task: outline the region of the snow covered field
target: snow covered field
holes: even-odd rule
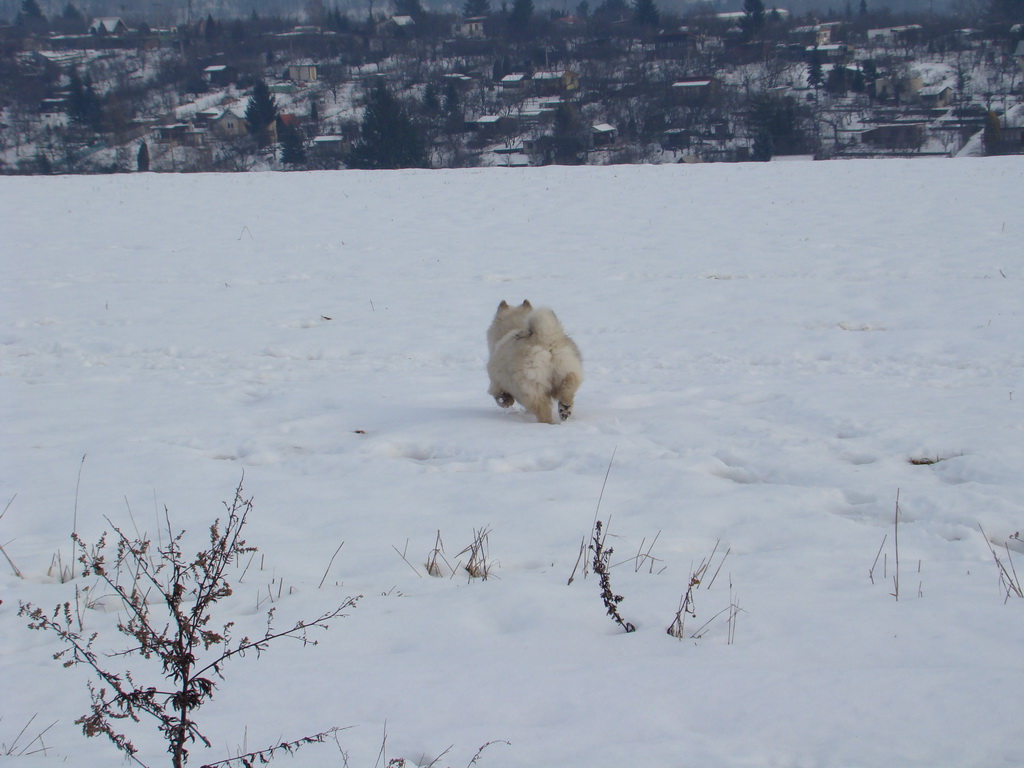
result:
[[[1024,158],[410,172],[0,178],[4,214],[0,298],[0,508],[0,544],[25,578],[0,560],[0,744],[10,747],[34,713],[21,746],[46,725],[45,751],[14,764],[102,767],[121,763],[109,741],[84,738],[73,720],[88,709],[85,670],[55,663],[56,638],[26,630],[19,600],[51,608],[90,583],[47,575],[56,552],[67,561],[73,524],[88,542],[115,525],[156,535],[164,506],[195,550],[241,479],[255,502],[246,537],[261,550],[219,616],[257,634],[272,600],[280,626],[364,595],[312,648],[289,641],[228,665],[217,696],[199,715],[214,748],[193,750],[193,765],[340,725],[339,740],[276,759],[279,766],[342,766],[407,761],[462,768],[488,740],[478,766],[988,766],[1020,766],[1024,599],[1008,598],[981,527],[1023,576],[1024,448]],[[586,375],[571,421],[549,427],[487,398],[485,331],[499,300],[552,305],[583,352]],[[605,614],[595,574],[569,581],[596,516],[608,527],[620,613],[638,629],[627,635]],[[667,635],[693,569],[711,555],[717,549],[683,640]],[[471,580],[458,564],[478,531],[486,529],[491,578]],[[114,613],[88,609],[83,620],[102,648],[121,649]],[[168,763],[150,724],[131,732],[148,765]],[[439,535],[454,573],[430,578],[424,565]],[[900,597],[894,598],[896,494],[899,498]]]

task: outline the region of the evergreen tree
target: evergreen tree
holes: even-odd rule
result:
[[[999,154],[1002,148],[1001,123],[998,115],[992,111],[987,112],[982,138],[985,155],[992,155]]]
[[[534,5],[533,0],[514,0],[511,11],[508,17],[508,29],[511,35],[516,38],[523,39],[529,37],[530,27],[534,11]]]
[[[81,22],[85,20],[81,12],[72,2],[68,2],[62,13],[62,19],[69,22]]]
[[[749,130],[754,139],[751,159],[759,161],[767,161],[777,154],[795,154],[806,150],[808,145],[807,133],[803,125],[803,116],[797,102],[791,97],[779,97],[765,94],[754,97],[747,118]]]
[[[282,150],[281,161],[286,164],[293,165],[303,164],[306,160],[306,153],[301,134],[297,128],[291,124],[278,120],[278,135]]]
[[[15,18],[15,25],[32,32],[39,32],[44,31],[47,27],[47,20],[36,0],[23,0],[21,7]]]
[[[86,129],[98,131],[102,128],[103,118],[103,110],[101,102],[94,89],[91,80],[88,76],[83,80],[75,69],[71,69],[68,74],[69,78],[68,115],[72,123]]]
[[[370,92],[365,112],[361,124],[361,139],[346,156],[345,163],[349,168],[367,169],[429,168],[426,150],[416,127],[404,108],[390,91],[383,84],[379,84]]]
[[[746,39],[751,40],[757,37],[765,27],[766,21],[766,12],[763,0],[744,0],[743,7],[744,16],[742,17],[740,25]]]
[[[256,136],[263,146],[269,142],[269,127],[277,119],[278,109],[275,97],[271,94],[267,85],[264,81],[258,81],[253,88],[253,92],[247,103],[245,115],[247,129],[250,134]]]
[[[420,0],[395,0],[395,15],[410,16],[418,23],[423,19],[425,12]]]
[[[810,60],[808,64],[808,72],[807,79],[808,85],[816,90],[821,87],[824,81],[824,75],[819,53],[818,48],[816,47],[812,50]]]
[[[486,16],[490,14],[490,6],[488,0],[466,0],[463,9],[463,17],[468,18]]]
[[[1011,24],[1024,23],[1024,0],[991,0],[988,12],[989,17],[993,22],[998,23]]]
[[[36,0],[23,0],[20,13],[22,18],[27,21],[34,22],[46,22],[46,18]]]
[[[423,110],[429,114],[434,115],[441,111],[441,103],[437,85],[435,82],[431,81],[425,86],[423,95],[422,104]]]
[[[660,23],[660,14],[654,0],[636,0],[634,8],[634,20],[637,24],[645,26],[658,27]]]
[[[582,155],[585,148],[581,139],[581,129],[577,114],[573,106],[566,102],[562,102],[555,112],[552,137],[553,148],[552,159],[554,163],[562,165],[576,165],[582,162]]]
[[[463,130],[465,125],[465,118],[462,106],[462,100],[457,87],[454,83],[448,82],[446,89],[442,108],[445,118],[445,126],[449,131],[454,132]]]
[[[137,170],[140,172],[146,172],[150,170],[150,157],[147,143],[142,140],[137,155]]]
[[[607,23],[611,23],[628,18],[630,9],[625,0],[604,0],[595,8],[594,15],[595,18]]]
[[[868,15],[868,11],[867,0],[860,0],[859,14],[862,18]]]

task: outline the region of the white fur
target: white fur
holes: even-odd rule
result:
[[[576,344],[567,336],[554,312],[547,308],[539,308],[526,312],[530,302],[511,308],[503,300],[488,332],[488,340],[491,353],[487,368],[490,379],[489,392],[502,407],[508,407],[518,401],[542,423],[553,423],[552,400],[557,401],[559,416],[563,421],[571,415],[575,393],[583,380],[581,357]],[[503,335],[496,335],[504,329]]]

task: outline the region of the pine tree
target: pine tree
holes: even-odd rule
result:
[[[658,27],[660,23],[660,14],[654,0],[636,0],[634,8],[634,20],[638,25]]]
[[[807,79],[808,85],[816,90],[821,86],[824,81],[824,75],[819,53],[817,47],[812,50],[810,60],[808,64],[808,72]]]
[[[361,169],[429,168],[427,153],[416,127],[406,111],[390,91],[383,84],[379,84],[370,92],[365,112],[361,124],[361,139],[346,156],[345,163],[349,168]]]
[[[1024,23],[1024,0],[992,0],[987,13],[989,18],[992,22],[1008,24]]]
[[[247,103],[245,114],[247,129],[250,134],[256,136],[263,146],[269,142],[269,128],[278,117],[278,109],[275,97],[271,94],[267,85],[264,81],[258,81],[253,88],[253,92]]]
[[[293,165],[303,164],[306,160],[306,154],[301,135],[296,127],[289,123],[279,121],[278,128],[278,134],[282,150],[281,161],[286,164]]]
[[[40,7],[37,0],[23,0],[19,11],[16,16],[15,21],[15,25],[33,31],[42,31],[46,29],[47,25],[47,20]]]
[[[533,0],[514,0],[511,11],[508,18],[508,28],[511,36],[521,39],[529,37],[530,27],[534,11],[534,5]]]
[[[62,13],[62,19],[69,22],[81,22],[85,20],[81,12],[72,2],[68,2]]]
[[[21,7],[21,14],[24,19],[30,21],[46,22],[46,18],[36,0],[23,0]]]
[[[985,155],[992,155],[999,154],[1002,148],[1001,123],[998,115],[992,111],[987,112],[982,138]]]
[[[409,16],[413,18],[416,22],[420,22],[423,18],[425,14],[425,10],[419,0],[395,0],[395,9],[396,15]]]
[[[490,6],[488,0],[466,0],[463,9],[463,17],[468,18],[486,16],[490,14]]]
[[[743,7],[744,16],[741,21],[741,27],[747,40],[751,40],[757,37],[764,28],[766,21],[766,12],[763,0],[744,0]]]
[[[91,77],[87,77],[83,80],[75,69],[71,69],[68,74],[69,78],[68,115],[72,123],[87,129],[98,131],[102,128],[103,120],[103,109],[102,104],[92,85]]]
[[[137,170],[140,172],[146,172],[150,170],[150,157],[147,143],[142,140],[137,155]]]

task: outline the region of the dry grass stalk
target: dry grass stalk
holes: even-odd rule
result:
[[[425,565],[428,575],[433,577],[440,578],[445,575],[442,565],[447,568],[449,573],[455,572],[444,555],[444,547],[440,529],[437,533],[434,547],[428,555]]]
[[[492,565],[489,559],[489,539],[490,529],[485,527],[480,529],[474,529],[474,537],[472,543],[459,553],[457,557],[469,554],[469,558],[464,568],[471,578],[479,578],[485,581],[490,577]]]
[[[896,600],[899,601],[900,591],[900,567],[899,544],[899,519],[900,515],[899,498],[900,491],[897,489],[894,519],[894,540],[895,560],[894,583],[894,592],[892,593]]]
[[[573,583],[577,571],[581,563],[583,564],[583,577],[587,578],[589,567],[589,561],[585,556],[588,548],[586,537],[581,539],[580,551],[576,563],[567,583],[569,586]],[[598,523],[598,519],[600,508],[617,449],[616,445],[611,455],[602,484],[596,506],[592,529]]]
[[[0,553],[2,553],[12,569],[14,574],[18,578],[24,578],[21,572],[6,552],[2,545],[0,545]],[[0,512],[0,520],[4,517],[18,495],[16,493],[4,508],[3,512]]]
[[[979,523],[980,529],[990,550],[999,573],[1000,585],[1005,593],[1004,603],[1012,597],[1024,598],[1024,588],[1013,564],[1008,543],[1004,543],[1006,562],[1002,561],[999,554]],[[1020,540],[1019,532],[1009,538]]]
[[[0,745],[0,755],[9,756],[16,756],[20,757],[40,753],[46,754],[47,747],[41,738],[59,721],[55,721],[43,729],[30,741],[24,747],[19,747],[19,742],[36,718],[37,714],[33,714],[22,729],[18,733],[13,742],[9,745],[5,743]]]
[[[688,617],[696,618],[695,601],[695,594],[699,589],[713,561],[720,543],[720,539],[715,545],[712,552],[708,558],[702,560],[696,568],[692,570],[685,593],[681,596],[679,606],[673,620],[665,631],[670,635],[682,640],[686,635],[685,625]],[[740,610],[731,602],[730,608],[718,612],[693,633],[690,637],[699,637],[701,633],[715,618],[730,610],[730,628],[735,618],[732,613],[733,608]],[[731,551],[731,547],[724,554],[719,564],[705,588],[709,589],[717,578],[723,564]]]

